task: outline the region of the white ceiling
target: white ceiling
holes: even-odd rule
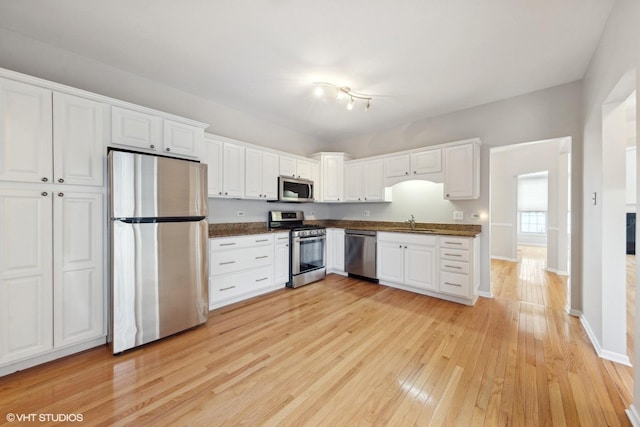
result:
[[[614,0],[304,0],[0,0],[0,26],[76,53],[208,99],[218,103],[328,141],[377,130],[581,79],[594,51]],[[365,112],[359,104],[350,112],[334,99],[314,97],[311,83],[320,80],[350,86],[353,90],[375,96],[370,111]]]

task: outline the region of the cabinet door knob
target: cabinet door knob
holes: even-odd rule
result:
[[[408,175],[409,174],[407,170],[405,173],[405,175]]]
[[[49,194],[46,192],[42,192],[41,194],[42,196],[46,196]]]
[[[58,195],[59,197],[63,197],[64,195],[64,193],[63,192],[59,192]]]
[[[166,149],[167,152],[170,152],[171,150],[168,146]]]
[[[402,245],[399,245],[399,248],[402,248]]]
[[[222,195],[222,192],[220,190],[219,195]]]
[[[415,174],[418,172],[414,171],[412,172]]]
[[[223,193],[226,195],[228,195],[228,192]]]
[[[59,178],[58,181],[60,183],[64,183],[64,179],[63,178]]]
[[[155,145],[151,144],[150,147],[152,149],[156,148],[155,147]]]
[[[46,177],[44,177],[40,179],[42,180],[40,181],[44,182],[48,182],[48,178]]]

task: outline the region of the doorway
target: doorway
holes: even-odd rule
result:
[[[490,154],[491,169],[490,174],[490,225],[491,235],[490,248],[491,258],[513,262],[518,262],[518,244],[545,247],[545,269],[551,273],[569,277],[570,242],[571,190],[570,176],[571,166],[571,137],[563,137],[552,139],[492,148]],[[523,191],[528,193],[528,197],[522,196]],[[523,220],[527,223],[524,229]]]

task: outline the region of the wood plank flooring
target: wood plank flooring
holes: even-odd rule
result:
[[[630,425],[624,412],[629,403],[610,363],[598,359],[578,320],[565,313],[565,279],[542,270],[535,256],[523,256],[519,263],[493,261],[492,269],[494,299],[480,299],[474,308],[334,275],[323,281],[294,290],[287,289],[211,312],[207,325],[114,357],[103,347],[0,378],[0,424],[8,413],[82,413],[84,425],[108,425],[307,426],[430,425],[477,426],[579,426]]]

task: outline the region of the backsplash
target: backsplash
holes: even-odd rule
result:
[[[443,184],[426,181],[408,181],[392,186],[392,202],[366,203],[274,203],[257,200],[223,199],[215,198],[209,198],[209,222],[213,224],[217,223],[252,222],[266,222],[269,210],[300,210],[304,212],[306,220],[319,219],[389,221],[405,221],[413,214],[417,222],[442,223],[453,223],[453,211],[462,210],[465,215],[463,220],[455,223],[468,224],[480,224],[486,222],[469,218],[478,201],[467,201],[451,202],[443,198]],[[369,211],[369,216],[365,216],[365,211]],[[244,215],[238,215],[239,211]]]

